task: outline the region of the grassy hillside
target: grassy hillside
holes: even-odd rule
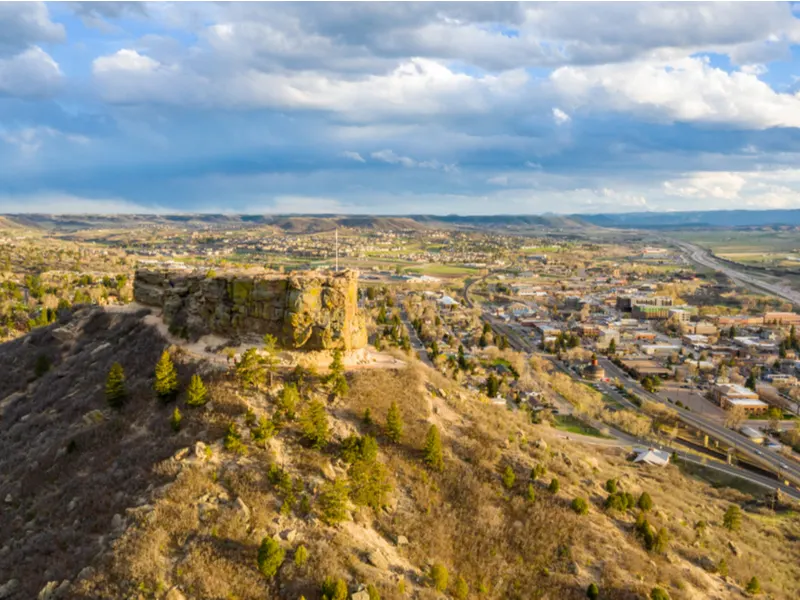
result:
[[[0,587],[16,579],[7,598],[32,599],[49,581],[69,598],[321,599],[325,578],[339,579],[354,598],[585,598],[588,585],[596,583],[603,599],[645,599],[657,585],[674,599],[743,598],[743,586],[755,575],[771,598],[800,597],[800,516],[783,508],[773,512],[758,499],[729,488],[716,488],[683,474],[678,466],[642,469],[627,461],[625,448],[565,440],[561,432],[494,405],[414,361],[402,369],[357,369],[347,373],[348,391],[336,399],[322,376],[309,369],[285,369],[249,388],[224,363],[197,359],[191,349],[171,348],[182,390],[193,372],[202,375],[211,399],[204,407],[188,407],[184,392],[167,404],[154,396],[154,364],[170,343],[138,315],[95,308],[0,347],[0,474],[0,498],[6,499],[0,521],[4,539],[0,559]],[[104,394],[105,375],[115,360],[124,365],[129,394],[121,410],[110,409]],[[609,478],[636,501],[644,491],[652,497],[653,508],[605,508]],[[444,459],[441,471],[426,464],[425,443],[432,425],[440,432]],[[404,428],[398,442],[391,441],[385,426],[392,401],[398,406]],[[733,504],[743,509],[741,528],[732,532],[722,526],[723,514]],[[300,392],[296,407],[284,393],[284,384],[294,382]],[[183,416],[177,433],[169,424],[176,406]],[[444,593],[434,589],[445,569],[449,577]],[[36,377],[43,355],[53,367]],[[362,436],[372,436],[378,444],[372,452]],[[328,434],[311,443],[325,422]],[[658,542],[636,533],[647,529]],[[227,433],[233,423],[241,438]]]

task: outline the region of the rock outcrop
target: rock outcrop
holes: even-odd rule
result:
[[[202,273],[153,269],[141,269],[136,272],[134,283],[134,298],[138,303],[162,308],[164,320],[173,332],[192,339],[211,332],[226,336],[239,336],[273,334],[284,348],[294,350],[324,350],[336,348],[351,350],[364,347],[367,342],[365,321],[358,309],[358,273],[350,271],[328,275],[307,274],[293,275],[257,275],[227,274],[208,276]]]

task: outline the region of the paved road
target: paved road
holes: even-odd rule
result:
[[[706,433],[715,438],[725,442],[743,454],[755,464],[763,465],[796,485],[800,485],[800,469],[790,459],[758,445],[741,435],[705,417],[670,404],[658,395],[649,393],[636,381],[628,377],[628,375],[604,356],[598,360],[610,377],[617,377],[636,392],[641,397],[664,404],[675,410],[682,421]]]
[[[429,357],[425,346],[420,339],[416,331],[409,320],[408,315],[403,304],[404,297],[399,297],[398,301],[401,319],[408,332],[410,343],[412,347],[417,354],[420,360],[431,368],[434,368],[434,364]]]
[[[696,245],[681,241],[669,240],[681,248],[692,262],[723,273],[735,281],[765,291],[800,306],[800,293],[788,287],[771,283],[750,273],[746,273],[718,260],[711,252]]]

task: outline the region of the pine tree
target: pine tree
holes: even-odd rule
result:
[[[332,482],[328,482],[324,484],[321,490],[317,504],[320,511],[320,517],[322,521],[329,525],[335,525],[347,518],[347,503],[349,491],[347,481],[342,478],[337,478]]]
[[[448,585],[449,574],[447,568],[440,563],[435,563],[431,568],[430,573],[430,577],[436,590],[440,592],[445,592]]]
[[[372,584],[368,584],[366,590],[370,600],[381,600],[380,595],[376,587]]]
[[[487,392],[488,397],[493,398],[497,396],[499,389],[499,382],[497,378],[493,372],[488,375],[486,386]]]
[[[166,349],[162,354],[155,368],[155,378],[154,389],[157,395],[163,400],[168,400],[174,398],[178,389],[178,385],[177,374],[169,352]]]
[[[739,506],[735,505],[731,505],[726,511],[723,518],[723,526],[730,531],[737,531],[741,527],[742,515]]]
[[[559,480],[556,478],[552,478],[552,479],[548,487],[549,491],[554,494],[558,493],[558,492],[560,488]]]
[[[748,582],[745,589],[747,593],[751,595],[755,595],[760,594],[761,590],[760,583],[756,576],[753,576]]]
[[[589,509],[588,503],[586,499],[581,497],[577,497],[572,500],[571,507],[573,511],[580,515],[584,515],[588,513]]]
[[[349,390],[345,374],[342,351],[338,348],[333,351],[333,359],[330,368],[330,372],[327,378],[327,382],[331,385],[331,392],[334,396],[341,397],[347,394]]]
[[[401,439],[403,431],[403,422],[396,402],[393,400],[387,413],[386,428],[386,435],[393,443],[399,443]]]
[[[650,496],[647,492],[643,492],[640,496],[637,503],[638,507],[644,512],[650,511],[653,507],[653,502]]]
[[[124,402],[127,395],[124,370],[120,363],[115,362],[110,369],[106,381],[105,392],[108,403],[114,408],[120,408]]]
[[[207,401],[208,392],[201,378],[198,374],[193,374],[187,389],[187,405],[191,407],[199,407],[205,405]]]
[[[442,444],[438,428],[434,425],[431,425],[426,436],[423,459],[426,465],[432,469],[438,471],[444,470],[444,462]]]
[[[668,593],[660,587],[654,587],[651,591],[650,596],[650,600],[670,600]]]
[[[322,600],[347,600],[349,594],[346,582],[342,578],[334,579],[328,576],[323,583],[322,588]]]
[[[177,432],[179,431],[181,427],[182,415],[177,406],[175,408],[171,417],[170,423],[174,431]]]
[[[536,496],[535,491],[533,484],[529,483],[527,487],[526,496],[527,501],[531,503],[535,501]]]
[[[516,476],[513,469],[510,465],[506,465],[505,469],[502,476],[502,481],[505,488],[510,490],[513,487],[516,480]]]
[[[239,360],[235,364],[235,373],[237,378],[242,385],[247,388],[256,388],[263,384],[265,380],[266,365],[264,359],[255,348],[248,348],[242,355]]]
[[[257,425],[251,428],[251,436],[254,442],[261,445],[266,446],[266,442],[274,436],[275,431],[275,427],[272,421],[265,416],[261,416],[258,421]]]
[[[224,439],[224,445],[225,449],[238,454],[246,454],[247,448],[241,439],[241,435],[236,424],[231,422],[226,432]]]
[[[280,412],[289,420],[293,420],[296,415],[296,408],[300,400],[300,396],[296,386],[294,383],[285,383],[279,396],[277,404]]]
[[[598,600],[599,596],[599,588],[595,583],[591,583],[587,588],[586,595],[589,600]]]
[[[308,406],[302,416],[300,421],[301,429],[306,440],[311,443],[312,447],[316,449],[321,449],[328,443],[329,435],[329,427],[326,410],[324,404],[318,400],[313,400]]]
[[[285,551],[275,539],[266,536],[262,541],[258,551],[257,561],[259,570],[266,578],[272,579],[276,574],[283,562],[285,557]]]
[[[297,567],[302,568],[306,563],[308,559],[308,551],[304,545],[300,545],[295,552],[294,558],[294,562]]]
[[[362,419],[363,424],[368,427],[372,426],[373,424],[373,420],[371,412],[371,408],[367,407],[364,412]]]

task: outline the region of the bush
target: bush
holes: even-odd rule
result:
[[[328,482],[324,484],[320,493],[318,504],[320,512],[320,517],[322,521],[329,525],[334,525],[345,520],[347,516],[348,482],[341,478],[337,478],[332,482]]]
[[[651,600],[670,600],[668,593],[660,587],[655,587],[651,590],[650,597]]]
[[[344,580],[340,578],[334,579],[328,576],[322,584],[322,600],[346,600],[349,596],[347,585]]]
[[[423,460],[428,467],[434,470],[439,471],[443,470],[444,466],[443,450],[439,431],[436,425],[431,425],[426,436]]]
[[[193,374],[187,389],[187,405],[193,407],[197,407],[205,405],[207,401],[207,390],[201,378],[198,374]]]
[[[723,526],[730,531],[736,531],[740,529],[742,520],[742,515],[741,510],[738,505],[731,505],[724,514],[723,519]]]
[[[275,432],[275,427],[273,422],[264,416],[260,416],[258,423],[255,427],[251,428],[251,436],[254,442],[262,445],[266,445],[266,442],[274,436]]]
[[[547,467],[543,464],[536,464],[531,471],[531,480],[536,480],[542,477],[547,474]]]
[[[115,362],[110,369],[107,378],[105,388],[105,392],[108,403],[114,408],[120,408],[124,402],[127,395],[124,370],[120,363]]]
[[[154,390],[159,398],[166,400],[172,399],[176,395],[178,388],[177,374],[169,352],[165,350],[162,354],[155,368],[155,375]]]
[[[531,503],[535,501],[536,496],[535,489],[533,485],[534,484],[529,483],[527,487],[526,494],[526,500]]]
[[[366,590],[370,600],[380,600],[380,595],[376,587],[372,584],[368,584]]]
[[[331,387],[331,392],[334,396],[341,397],[347,394],[349,390],[345,374],[341,350],[337,348],[333,353],[333,359],[330,367],[330,371],[327,380]]]
[[[577,497],[572,500],[571,506],[572,510],[578,514],[583,515],[587,514],[589,511],[589,506],[587,500],[581,497]]]
[[[435,563],[431,568],[430,573],[430,577],[433,583],[433,587],[440,592],[445,592],[447,588],[448,584],[449,573],[445,566],[440,563]]]
[[[369,506],[376,511],[386,505],[388,495],[392,489],[387,469],[383,464],[373,459],[359,459],[349,468],[350,482],[350,498],[356,505]]]
[[[236,424],[231,422],[226,432],[224,439],[224,448],[237,454],[246,454],[247,450],[246,446],[241,439],[241,435]]]
[[[240,384],[246,388],[257,388],[265,382],[266,372],[266,362],[255,348],[248,348],[242,355],[239,360],[235,364],[235,375]]]
[[[285,550],[281,547],[277,541],[269,537],[265,537],[262,541],[258,551],[258,555],[257,559],[259,571],[268,579],[272,579],[275,575],[285,559]]]
[[[300,395],[296,386],[294,383],[286,383],[283,387],[277,401],[277,406],[282,415],[288,420],[293,420],[296,415],[296,408],[300,400]]]
[[[179,431],[181,427],[182,415],[176,406],[171,417],[170,422],[172,428],[175,432]]]
[[[393,443],[399,443],[401,439],[404,426],[400,412],[396,402],[392,401],[387,414],[386,427],[386,435]]]
[[[455,585],[455,589],[453,593],[454,597],[458,600],[467,600],[469,593],[469,587],[466,581],[463,576],[459,576],[457,580]]]
[[[550,483],[548,487],[548,490],[553,494],[557,494],[560,488],[559,480],[556,478],[552,478]]]
[[[298,568],[302,568],[306,563],[308,559],[308,551],[304,545],[300,545],[295,552],[294,559],[294,563]]]
[[[652,544],[651,550],[659,554],[663,554],[667,552],[669,541],[669,535],[666,529],[662,527],[658,531]]]
[[[761,588],[760,583],[756,576],[753,576],[748,582],[745,589],[747,593],[752,595],[756,595],[761,593]]]
[[[586,596],[591,600],[597,600],[599,597],[599,589],[596,583],[592,583],[587,587]]]
[[[637,504],[640,509],[645,512],[650,511],[653,507],[653,502],[650,496],[647,492],[643,492],[640,496],[638,500]]]
[[[611,494],[615,493],[617,490],[617,480],[615,479],[610,479],[606,481],[605,487],[606,491],[610,493]]]
[[[612,510],[621,512],[625,512],[629,507],[629,499],[625,493],[619,491],[609,495],[606,500],[604,505],[607,510]]]
[[[301,418],[300,424],[303,435],[313,448],[318,449],[322,449],[328,442],[330,433],[329,428],[326,410],[324,404],[319,400],[313,400],[308,406]]]
[[[502,475],[502,483],[505,488],[510,490],[514,485],[516,478],[513,468],[509,465],[507,465]]]

